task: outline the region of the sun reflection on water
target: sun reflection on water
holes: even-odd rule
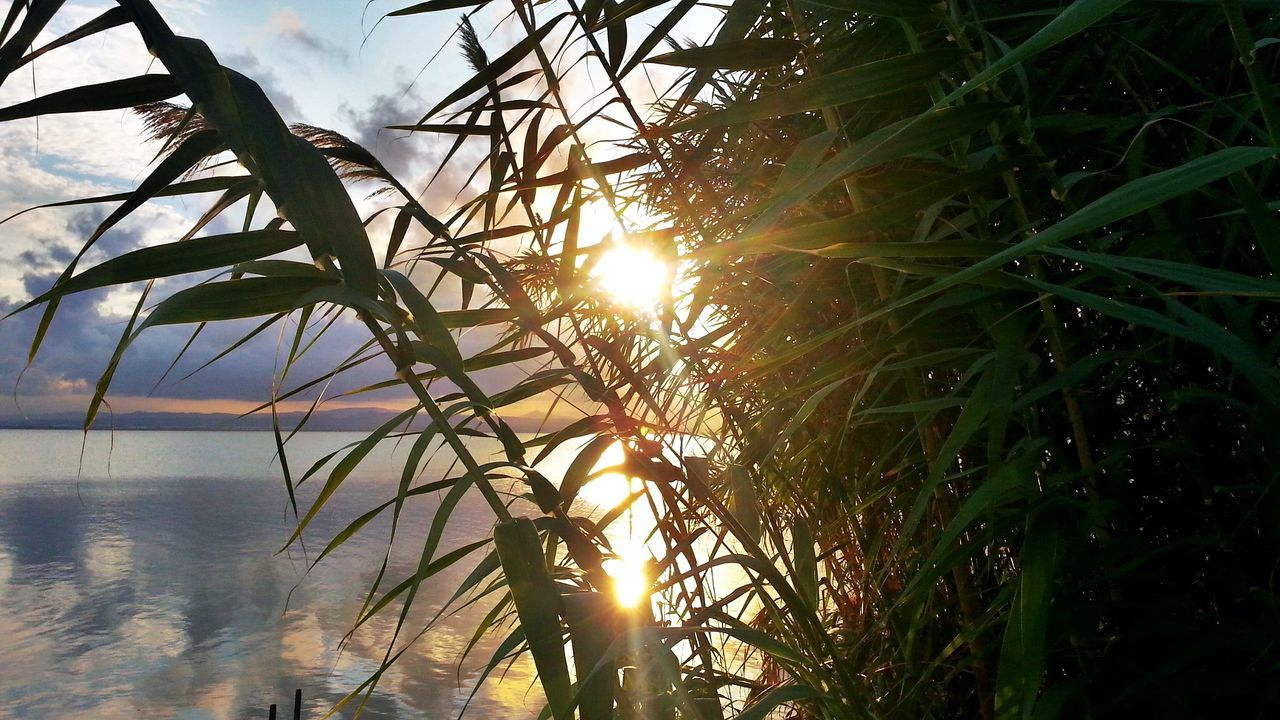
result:
[[[652,582],[650,565],[651,557],[646,547],[641,543],[633,541],[619,543],[615,550],[617,557],[604,561],[604,569],[613,580],[615,599],[623,608],[635,608],[648,599]]]

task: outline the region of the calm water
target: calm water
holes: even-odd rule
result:
[[[0,718],[265,718],[269,702],[288,707],[295,687],[304,689],[305,717],[317,717],[376,670],[394,631],[394,614],[367,624],[340,653],[338,644],[350,628],[386,550],[387,524],[372,523],[309,573],[301,550],[276,553],[291,531],[291,516],[270,433],[136,432],[91,435],[79,474],[81,435],[73,431],[0,431]],[[382,680],[363,718],[456,718],[476,685],[476,666],[488,660],[500,638],[481,644],[460,669],[459,657],[483,605],[450,620],[419,638]],[[331,536],[364,511],[394,496],[398,465],[408,448],[388,443],[336,494],[308,532],[307,550],[311,559]],[[484,682],[471,702],[470,717],[535,717],[539,704],[530,669],[517,663],[501,680]],[[417,548],[438,498],[424,495],[410,504],[384,585],[389,588],[413,571]],[[470,569],[465,563],[430,581],[410,616],[408,637],[417,633]],[[488,535],[493,523],[488,511],[475,499],[459,507],[444,538],[445,550]],[[289,456],[295,475],[321,456],[361,437],[355,434],[313,433],[296,437]],[[429,464],[425,479],[444,477],[449,463],[443,457]],[[323,475],[303,485],[307,496],[323,484]]]

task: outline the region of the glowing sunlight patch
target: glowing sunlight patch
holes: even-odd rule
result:
[[[618,472],[606,472],[586,483],[579,492],[579,496],[585,501],[600,507],[612,509],[622,503],[633,493],[642,489],[644,483],[638,478],[630,478]],[[602,453],[595,467],[597,471],[619,465],[625,461],[625,454],[621,444],[615,442]]]
[[[672,271],[669,265],[655,254],[645,249],[620,245],[605,252],[596,266],[593,276],[597,284],[617,303],[634,310],[648,309],[658,304],[668,292],[672,281]]]
[[[618,604],[626,608],[635,608],[649,598],[650,581],[648,574],[648,554],[643,545],[619,547],[617,558],[604,561],[604,568],[613,580],[615,597]]]

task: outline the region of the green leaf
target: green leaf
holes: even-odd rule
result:
[[[107,286],[216,269],[255,258],[276,254],[300,246],[303,241],[297,233],[283,230],[260,230],[211,236],[139,249],[106,261],[60,283],[14,312],[19,312],[49,299]]]
[[[373,298],[377,290],[376,264],[365,229],[347,192],[322,153],[310,143],[292,134],[259,85],[233,70],[222,67],[204,42],[174,35],[155,9],[143,0],[120,0],[131,12],[149,48],[167,68],[210,125],[216,129],[240,162],[262,181],[263,187],[275,204],[278,214],[288,220],[306,241],[314,257],[335,254],[347,285]]]
[[[617,441],[612,436],[602,435],[593,439],[584,446],[573,459],[563,475],[560,487],[560,493],[564,506],[570,506],[580,490],[589,480],[592,471],[598,463],[605,450]],[[535,463],[543,458],[544,454],[540,453]]]
[[[708,258],[790,250],[812,251],[825,257],[954,257],[970,254],[980,248],[987,249],[980,254],[984,256],[1007,246],[976,242],[880,243],[863,240],[877,231],[913,217],[920,211],[966,189],[992,180],[1019,163],[1005,161],[980,170],[945,177],[911,189],[861,211],[821,222],[777,228],[761,233],[742,236],[695,252],[692,256]],[[795,183],[780,178],[778,185],[781,192]]]
[[[1272,278],[1256,278],[1229,271],[1192,264],[1144,257],[1132,257],[1072,250],[1065,248],[1052,248],[1048,252],[1088,265],[1144,274],[1186,285],[1205,292],[1246,296],[1272,298],[1280,297],[1280,280]]]
[[[123,355],[136,335],[133,330],[154,283],[148,282],[139,297],[104,371],[99,378],[95,386],[94,393],[90,401],[83,424],[83,429],[86,434],[92,426],[100,408],[104,402],[106,394]]]
[[[1025,536],[1019,558],[1021,570],[1008,618],[999,660],[995,697],[998,716],[1004,718],[1031,717],[1043,678],[1047,656],[1046,637],[1060,540],[1058,530],[1039,515],[1032,515],[1027,522]]]
[[[117,6],[109,9],[93,19],[70,32],[21,58],[13,67],[15,69],[31,62],[51,51],[70,44],[82,39],[129,22],[130,18],[127,11],[122,7]],[[15,8],[19,3],[14,3]]]
[[[1073,0],[1065,9],[1055,14],[1050,22],[1026,41],[985,68],[938,102],[938,106],[949,105],[1007,71],[1065,40],[1085,30],[1128,4],[1129,0]]]
[[[335,534],[310,564],[313,568],[325,557],[333,552],[366,525],[387,509],[394,507],[397,513],[407,497],[433,493],[452,486],[457,479],[450,478],[410,489],[406,486],[403,493],[398,493],[397,497],[386,501],[371,509],[346,525],[342,530]],[[485,539],[474,543],[467,547],[469,551],[488,544],[489,540]],[[356,616],[364,615],[364,609]]]
[[[311,521],[320,511],[341,485],[372,450],[393,430],[412,420],[420,410],[417,405],[400,413],[363,438],[334,468],[303,518],[299,520],[293,532],[285,544],[286,547],[300,537]]]
[[[729,7],[712,44],[722,46],[728,43],[742,40],[765,13],[768,4],[763,0],[734,0]],[[676,108],[682,107],[694,99],[714,74],[714,68],[696,68],[675,104]]]
[[[965,54],[955,48],[902,55],[849,68],[807,80],[777,91],[766,93],[755,99],[677,123],[664,130],[671,133],[701,130],[744,123],[766,118],[779,117],[841,105],[889,94],[920,85],[959,63]]]
[[[607,59],[608,67],[614,69],[621,67],[623,60],[626,56],[628,37],[625,17],[618,17],[616,10],[617,4],[609,0],[605,5],[606,21],[604,25],[607,43]],[[634,2],[632,6],[649,4],[650,0],[639,0],[639,4]]]
[[[524,633],[553,716],[557,720],[570,720],[571,691],[559,615],[560,595],[545,564],[537,532],[532,522],[525,518],[497,523],[494,532],[494,541]]]
[[[439,317],[446,328],[465,328],[504,323],[514,320],[517,316],[516,311],[506,308],[484,308],[479,309],[448,311],[439,311]]]
[[[764,693],[754,702],[737,715],[733,720],[763,720],[771,715],[779,707],[785,704],[806,700],[825,698],[825,694],[814,688],[801,685],[787,685],[772,689]]]
[[[787,38],[752,38],[731,41],[676,51],[649,58],[644,62],[690,68],[730,70],[745,70],[762,69],[786,65],[793,62],[803,47],[798,41]]]
[[[609,597],[593,592],[566,593],[563,597],[564,615],[569,631],[576,674],[579,686],[577,693],[580,720],[612,720],[614,713],[614,687],[616,683],[616,663],[607,654],[616,634],[616,612]]]
[[[487,352],[473,356],[464,360],[463,369],[469,372],[473,372],[513,364],[543,356],[550,352],[550,348],[542,347],[528,347],[514,350],[497,352]]]
[[[5,42],[0,48],[0,85],[4,84],[8,77],[19,65],[21,56],[35,41],[41,32],[63,4],[63,0],[45,0],[41,2],[26,2],[15,0],[11,5],[4,24],[4,32],[0,34],[0,40]],[[12,36],[7,35],[24,5],[27,12],[21,24]]]
[[[929,242],[919,242],[847,243],[810,251],[816,255],[828,258],[946,258],[973,257],[985,258],[1008,247],[1003,243],[978,241],[945,241]]]
[[[387,13],[386,17],[396,17],[468,7],[472,7],[485,5],[489,0],[429,0]]]
[[[83,86],[52,93],[21,103],[0,109],[0,122],[41,115],[121,109],[168,99],[180,95],[182,91],[172,76],[161,74],[149,74],[121,80]]]
[[[765,459],[766,461],[772,457],[785,446],[786,442],[795,432],[801,428],[823,400],[849,380],[847,376],[831,382],[819,389],[807,398],[805,402],[788,421],[786,426],[773,443]]]
[[[418,124],[424,123],[443,109],[485,88],[505,73],[517,66],[533,49],[534,45],[540,42],[566,15],[562,14],[556,16],[542,26],[534,34],[524,38],[482,70],[473,74],[461,85],[451,92],[422,117]]]
[[[221,145],[216,132],[203,130],[187,138],[149,174],[147,178],[110,214],[100,223],[59,277],[59,283],[70,277],[80,260],[101,237],[108,230],[172,182],[205,159]],[[56,296],[49,301],[41,318],[29,349],[28,360],[34,359],[55,316],[61,300]]]
[[[636,66],[647,58],[649,54],[697,4],[697,0],[681,0],[661,21],[654,25],[651,31],[637,47],[630,59],[617,73],[618,77],[626,77]]]
[[[522,182],[511,189],[518,191],[541,187],[561,185],[599,176],[604,176],[621,173],[648,165],[653,160],[649,153],[634,153],[604,161],[593,163],[571,163],[570,169],[526,182]]]
[[[421,123],[412,125],[387,125],[385,129],[443,134],[489,136],[493,131],[493,125],[477,123],[440,124]]]
[[[1066,300],[1133,324],[1151,328],[1163,333],[1198,344],[1229,359],[1263,394],[1274,405],[1280,408],[1280,370],[1259,353],[1259,349],[1212,321],[1170,299],[1168,306],[1188,322],[1184,324],[1166,315],[1110,297],[1106,297],[1068,287],[1027,278],[1029,284]]]
[[[863,322],[880,317],[895,308],[921,300],[945,289],[974,279],[1028,254],[1137,214],[1274,156],[1275,149],[1254,147],[1233,147],[1197,158],[1177,167],[1131,181],[1068,216],[1054,225],[975,264],[950,274],[934,283],[891,304],[863,316]]]
[[[809,523],[803,518],[797,518],[792,526],[793,559],[796,575],[794,580],[797,593],[811,611],[818,610],[818,572],[813,533]]]
[[[268,315],[296,309],[300,299],[316,289],[335,286],[335,278],[292,277],[248,278],[200,285],[177,292],[156,306],[138,331],[150,326],[223,320]]]
[[[230,268],[232,274],[247,275],[257,275],[269,277],[284,277],[297,276],[321,278],[327,278],[336,282],[337,278],[317,267],[312,263],[274,259],[254,260],[237,263]]]
[[[930,554],[924,561],[903,592],[909,594],[923,587],[929,587],[936,579],[951,568],[944,566],[941,560],[973,522],[999,504],[1013,498],[1021,486],[1033,477],[1023,463],[1008,463],[1001,466],[965,497],[964,501],[952,517],[948,519]]]
[[[398,584],[362,613],[356,623],[354,630],[365,623],[397,598],[425,580],[452,566],[458,561],[475,550],[488,544],[491,541],[487,538],[460,547],[446,553],[428,563],[418,572]],[[476,567],[488,569],[488,565],[483,562]]]
[[[989,103],[974,103],[957,107],[930,111],[879,129],[853,142],[845,149],[816,169],[792,188],[783,192],[742,234],[749,236],[765,232],[783,211],[801,202],[849,174],[910,155],[924,152],[984,129],[1009,109],[1004,105]]]
[[[738,523],[755,542],[759,542],[762,533],[761,518],[761,508],[754,484],[746,469],[739,465],[730,465],[725,471],[727,475],[728,505],[730,512]]]
[[[172,183],[155,192],[151,197],[174,197],[220,191],[225,191],[240,185],[256,185],[256,181],[251,176],[241,175],[221,176]],[[130,192],[120,193],[61,201],[29,207],[0,220],[0,225],[28,212],[40,209],[85,205],[129,200],[136,193]]]
[[[827,8],[865,15],[874,16],[897,17],[909,17],[927,14],[932,6],[938,4],[931,0],[799,0],[799,4],[820,8]]]
[[[441,316],[427,298],[406,276],[396,270],[384,270],[383,275],[389,280],[409,312],[421,339],[437,353],[440,366],[451,374],[461,374],[463,360],[457,344]]]

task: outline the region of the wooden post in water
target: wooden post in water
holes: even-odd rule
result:
[[[293,711],[292,716],[293,720],[301,720],[302,704],[302,689],[300,688],[295,690],[293,705]],[[269,720],[276,720],[277,716],[277,704],[272,703],[269,707]]]

